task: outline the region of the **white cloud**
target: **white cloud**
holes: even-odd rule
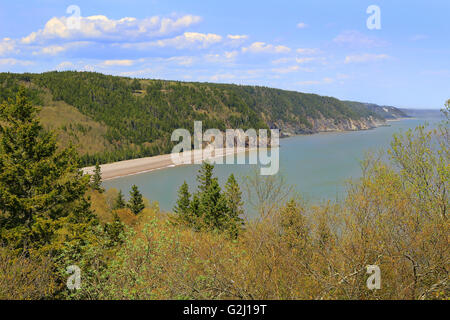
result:
[[[391,57],[385,54],[369,54],[365,53],[367,54],[353,55],[346,56],[345,61],[346,64],[353,63],[360,63],[377,61],[381,60],[385,60],[390,58]]]
[[[174,62],[179,65],[184,66],[189,66],[193,64],[194,62],[194,57],[184,56],[180,56],[176,57],[172,57],[165,60],[168,62]]]
[[[358,31],[353,30],[349,31],[345,31],[341,33],[333,39],[333,42],[343,45],[362,47],[377,47],[385,45],[385,42],[378,39],[368,37],[360,32]]]
[[[302,58],[296,58],[296,62],[300,64],[303,64],[308,63],[313,61],[318,60],[318,58],[312,57],[306,57]]]
[[[272,69],[273,72],[283,74],[299,71],[300,67],[298,65],[295,65],[284,68],[278,68]]]
[[[248,39],[248,35],[234,35],[228,34],[226,38],[227,38],[227,40],[225,44],[227,45],[235,48],[240,46],[241,45]]]
[[[278,65],[276,64],[282,64],[294,61],[294,58],[290,57],[282,57],[284,58],[280,58],[272,61],[272,64]]]
[[[73,48],[85,46],[89,45],[89,42],[83,41],[79,41],[75,42],[71,42],[60,45],[52,45],[44,47],[42,47],[37,51],[33,51],[32,55],[51,55],[53,56],[66,51],[71,48]]]
[[[101,65],[104,66],[110,67],[111,66],[131,66],[135,63],[134,62],[133,60],[123,59],[125,60],[107,60],[103,61]]]
[[[229,35],[231,34],[227,35],[227,38],[231,40],[244,40],[248,38],[248,36],[246,35]]]
[[[16,46],[15,41],[9,38],[3,38],[0,42],[0,55],[5,55],[3,54],[14,52],[18,52],[18,50],[16,48]]]
[[[291,51],[291,49],[285,46],[280,45],[276,46],[275,46],[271,44],[267,44],[263,42],[254,42],[248,47],[241,48],[243,52],[260,53],[287,53]]]
[[[170,35],[171,34],[182,30],[201,21],[199,16],[186,15],[177,19],[163,18],[156,16],[143,19],[138,19],[130,17],[126,17],[118,20],[110,19],[102,15],[96,15],[98,16],[80,17],[79,24],[80,28],[72,28],[68,22],[69,17],[52,18],[45,24],[44,28],[30,34],[22,39],[22,43],[27,44],[54,39],[74,40],[93,39],[119,41],[133,41]]]
[[[159,40],[155,42],[149,44],[150,46],[169,47],[173,47],[177,49],[194,48],[206,48],[212,45],[222,41],[222,37],[219,35],[211,33],[206,34],[194,32],[186,32],[182,35],[178,36],[174,38]]]
[[[239,53],[238,51],[227,51],[223,53],[211,54],[209,54],[205,55],[206,62],[207,61],[213,63],[227,63],[234,62]]]
[[[319,52],[319,50],[314,48],[298,48],[296,51],[297,53],[307,55],[311,55],[315,54]]]
[[[68,61],[64,61],[60,63],[56,66],[56,70],[66,70],[75,69],[75,65],[72,62]]]
[[[235,59],[237,57],[238,53],[238,51],[232,51],[230,52],[225,52],[224,54],[225,58],[230,59]]]
[[[39,51],[35,51],[34,50],[33,55],[43,54],[41,55],[55,55],[64,51],[68,48],[67,47],[56,45],[51,45],[53,46],[44,47],[40,50]]]
[[[3,58],[5,59],[0,59],[0,65],[8,65],[12,66],[16,65],[27,66],[31,65],[34,63],[32,61],[20,60],[13,58]]]
[[[297,24],[297,28],[302,29],[307,27],[309,25],[305,24],[307,23],[301,22]]]

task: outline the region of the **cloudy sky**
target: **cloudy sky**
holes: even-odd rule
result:
[[[238,1],[194,0],[185,1],[159,0],[114,0],[64,1],[58,0],[12,1],[0,0],[0,72],[42,72],[52,70],[85,70],[132,77],[260,85],[333,96],[340,98],[413,108],[441,108],[445,100],[450,99],[450,0],[411,1],[355,0]],[[368,29],[367,22],[374,12],[366,13],[370,4],[380,7],[380,29]]]

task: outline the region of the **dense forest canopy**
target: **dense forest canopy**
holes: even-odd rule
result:
[[[185,128],[192,131],[194,120],[203,121],[203,129],[216,128],[223,130],[230,128],[254,129],[274,127],[280,122],[307,129],[311,127],[310,120],[322,117],[338,121],[344,119],[358,119],[370,117],[382,119],[383,116],[363,104],[339,100],[335,98],[256,86],[136,79],[99,74],[101,73],[69,71],[65,72],[48,72],[40,74],[22,74],[0,73],[0,101],[4,100],[15,95],[20,85],[27,86],[26,92],[35,104],[46,106],[49,101],[53,103],[60,102],[73,107],[82,115],[89,118],[97,127],[102,126],[96,131],[92,131],[93,124],[81,124],[72,116],[56,130],[63,131],[69,136],[68,140],[76,139],[75,143],[86,143],[90,130],[94,141],[89,143],[99,145],[92,151],[80,150],[83,165],[88,165],[167,153],[171,151],[173,144],[170,140],[171,132],[177,128]],[[65,115],[60,111],[58,121]],[[62,108],[59,104],[54,108]]]

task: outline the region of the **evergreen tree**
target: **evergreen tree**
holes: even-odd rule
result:
[[[225,226],[226,222],[227,205],[226,200],[221,193],[221,189],[218,182],[217,178],[212,178],[208,187],[204,191],[200,193],[199,208],[199,214],[202,220],[202,224],[205,228],[213,230],[223,230]]]
[[[230,176],[226,185],[224,194],[219,185],[217,177],[213,177],[213,172],[214,166],[204,161],[197,175],[197,180],[199,184],[198,191],[194,193],[191,202],[187,182],[183,183],[178,192],[178,199],[174,210],[184,222],[197,230],[215,230],[229,233],[231,237],[236,238],[242,227],[243,222],[241,216],[243,214],[242,203],[242,195],[234,175]]]
[[[79,167],[79,160],[73,147],[58,150],[54,135],[49,132],[44,131],[37,117],[37,108],[30,103],[25,93],[25,88],[20,88],[15,99],[10,99],[0,105],[0,213],[0,241],[16,248],[42,248],[48,252],[54,252],[64,244],[74,240],[78,241],[83,238],[83,233],[96,223],[96,219],[90,210],[90,203],[84,196],[89,184],[89,176],[83,175]],[[63,227],[66,231],[62,232]]]
[[[191,211],[190,204],[191,202],[190,198],[191,196],[189,192],[189,188],[185,180],[178,192],[178,200],[177,200],[175,208],[174,207],[174,212],[178,214],[180,218],[186,222],[192,222]]]
[[[113,209],[121,209],[126,207],[126,202],[125,202],[123,194],[121,190],[119,190],[119,192],[114,202]]]
[[[108,236],[108,245],[112,247],[123,242],[123,240],[122,236],[125,230],[124,225],[121,221],[117,213],[114,213],[114,217],[112,222],[111,223],[107,223],[104,228],[106,233]]]
[[[141,90],[142,88],[139,80],[138,79],[134,79],[131,85],[132,90]]]
[[[214,165],[211,164],[207,162],[203,162],[197,176],[197,180],[199,184],[199,188],[198,186],[200,192],[203,192],[208,189],[211,184],[212,180]]]
[[[137,186],[133,184],[132,189],[130,192],[130,199],[128,203],[128,206],[135,215],[139,214],[145,207],[145,203],[144,205],[142,194],[139,191]]]
[[[92,178],[91,187],[95,190],[100,191],[98,192],[103,193],[104,191],[104,190],[101,185],[102,181],[101,173],[101,169],[98,162],[97,162],[95,166],[94,173]]]
[[[243,219],[240,217],[244,214],[242,198],[242,193],[236,180],[232,173],[229,177],[225,186],[225,191],[224,195],[227,201],[228,213],[228,221],[229,225],[228,228],[232,236],[235,237],[237,236],[243,224]]]

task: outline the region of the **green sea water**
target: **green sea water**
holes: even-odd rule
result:
[[[340,199],[345,196],[345,185],[349,178],[358,178],[361,173],[360,162],[368,151],[386,150],[389,146],[394,133],[404,132],[426,122],[433,126],[437,123],[438,119],[403,119],[398,121],[388,122],[388,126],[380,127],[372,130],[337,133],[324,133],[291,137],[280,140],[280,169],[278,174],[283,175],[287,183],[295,186],[295,190],[308,200],[314,202]],[[137,185],[144,196],[152,201],[158,201],[161,209],[165,211],[171,211],[176,201],[178,189],[185,180],[190,185],[191,191],[196,185],[195,178],[200,165],[188,165],[169,168],[108,180],[103,183],[104,187],[120,189],[127,195],[133,184]],[[222,186],[228,177],[233,172],[241,184],[245,178],[251,171],[253,166],[249,165],[216,165],[215,172]]]

